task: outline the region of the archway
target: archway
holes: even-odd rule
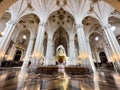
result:
[[[70,26],[72,26],[74,22],[74,18],[73,17],[70,13],[66,11],[62,8],[60,8],[60,9],[56,11],[50,15],[49,20],[52,24],[49,24],[52,26],[51,31],[53,31],[52,34],[54,36],[52,36],[54,47],[53,55],[55,55],[56,51],[56,48],[60,45],[62,45],[65,49],[65,51],[68,57],[69,52],[68,54],[69,46],[69,33],[72,32],[72,27]],[[49,30],[50,34],[51,34],[51,33]]]
[[[85,31],[86,36],[89,44],[90,45],[91,53],[93,55],[91,55],[96,66],[98,66],[96,65],[101,63],[99,56],[99,52],[101,52],[104,48],[105,39],[104,38],[104,33],[101,27],[99,20],[98,20],[95,18],[90,16],[86,16],[88,17],[84,18],[83,22],[81,23],[83,23],[85,28],[86,28]]]
[[[101,61],[101,63],[105,63],[106,64],[108,60],[107,59],[106,54],[104,52],[100,52],[99,56]]]
[[[100,67],[101,65],[101,60],[99,56],[99,53],[104,50],[104,39],[101,35],[96,32],[95,32],[91,34],[89,38],[90,43],[89,41],[90,45],[92,54],[92,57],[94,61],[94,63],[96,67]]]
[[[68,39],[69,41],[68,35],[64,28],[63,27],[59,27],[54,34],[54,55],[56,51],[56,50],[59,45],[62,45],[65,49],[66,54],[68,55]]]
[[[105,53],[104,52],[100,52],[99,55],[101,62],[101,67],[106,69],[106,68],[110,67],[109,66],[108,60]]]
[[[23,46],[27,47],[29,42],[30,34],[31,33],[27,30],[22,29],[24,30],[22,31],[18,34],[18,36],[16,42],[23,45]]]
[[[24,15],[24,16],[20,18],[19,22],[19,26],[17,27],[20,28],[16,31],[19,32],[16,42],[20,44],[21,47],[18,48],[22,48],[25,54],[23,55],[22,59],[27,56],[24,55],[28,54],[26,53],[29,45],[29,43],[31,39],[32,36],[34,38],[32,40],[33,44],[32,42],[31,46],[32,50],[31,48],[30,52],[28,56],[29,58],[31,56],[34,49],[36,38],[36,34],[38,33],[36,33],[38,29],[38,27],[40,20],[37,15],[31,13],[31,14]]]
[[[21,55],[22,55],[22,51],[20,50],[18,50],[18,52],[17,50],[14,58],[14,61],[20,61]]]

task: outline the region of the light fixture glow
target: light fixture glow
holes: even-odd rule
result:
[[[98,41],[99,39],[98,35],[97,37],[96,35],[95,40]]]
[[[112,31],[115,31],[116,29],[115,25],[114,27],[113,25],[111,28]]]
[[[27,39],[27,36],[25,35],[23,35],[23,39]]]
[[[1,32],[2,37],[4,34],[4,32]]]
[[[6,58],[7,56],[8,55],[3,56]]]

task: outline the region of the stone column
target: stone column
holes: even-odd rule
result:
[[[47,47],[46,57],[52,57],[53,56],[52,49],[52,39],[53,38],[49,37],[48,36]]]
[[[93,60],[93,62],[96,62],[95,52],[93,51],[91,51]]]
[[[45,24],[47,23],[43,22],[40,22],[39,26],[39,30],[38,31],[36,40],[34,50],[32,60],[33,58],[33,63],[36,68],[37,64],[38,66],[40,61],[39,61],[43,56],[43,43],[45,30]]]
[[[108,49],[106,45],[104,45],[104,49],[108,62],[112,62],[111,61],[110,55]]]
[[[24,61],[23,60],[25,56],[26,50],[22,50],[21,48],[22,53],[20,59],[20,61]]]
[[[52,37],[48,36],[47,46],[46,57],[46,62],[45,60],[44,65],[51,65],[52,63],[52,58],[53,54],[52,50],[53,52],[52,43]]]
[[[2,59],[3,58],[5,54],[9,44],[14,31],[16,25],[16,21],[8,21],[6,25],[5,31],[4,29],[5,34],[2,38],[2,40],[0,46],[0,58]]]
[[[70,51],[69,49],[70,53],[70,57],[75,58],[76,57],[75,53],[75,49],[74,38],[70,38],[69,43],[69,47]]]
[[[34,43],[35,38],[35,34],[31,33],[28,46],[27,49],[25,56],[25,58],[23,59],[28,60],[29,59],[32,53],[32,51]]]
[[[116,38],[112,30],[111,29],[111,25],[108,24],[108,25],[103,26],[105,34],[109,43],[113,53],[114,61],[114,63],[115,61],[117,65],[120,66],[120,61],[119,63],[120,57],[120,48]]]
[[[75,50],[74,37],[70,37],[69,42],[69,49],[70,53],[69,51],[70,58],[72,59],[72,64],[75,65],[77,64],[77,59],[75,54]]]
[[[97,63],[100,63],[101,62],[100,58],[99,53],[97,50],[95,53],[96,55]]]
[[[13,45],[7,58],[7,60],[13,60],[16,50],[15,44],[13,44]]]
[[[95,66],[93,60],[94,62],[92,55],[90,44],[88,39],[86,43],[87,43],[87,49],[88,53],[87,51],[88,55],[88,64],[93,71],[95,72],[96,70]]]
[[[23,67],[27,67],[29,61],[31,56],[34,43],[35,38],[35,34],[33,33],[31,33],[30,36],[29,42],[25,56],[26,57],[22,60],[24,61]]]
[[[80,24],[76,25],[78,39],[79,49],[79,57],[82,63],[82,65],[86,65],[86,61],[88,58],[87,57],[86,46],[86,42],[85,35],[83,29],[83,24]]]

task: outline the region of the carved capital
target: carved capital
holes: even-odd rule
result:
[[[35,40],[35,37],[30,37],[30,40]]]
[[[11,20],[7,22],[7,24],[11,24],[16,25],[17,23],[17,21]]]
[[[74,41],[74,38],[70,38],[70,41]]]
[[[46,23],[44,22],[40,22],[39,25],[43,27],[45,27]]]
[[[83,24],[77,24],[76,27],[76,29],[83,28]]]
[[[48,38],[48,41],[52,41],[52,38]]]
[[[105,25],[103,25],[103,28],[106,29],[111,28],[111,25],[109,24]]]

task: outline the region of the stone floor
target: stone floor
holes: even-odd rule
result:
[[[20,68],[3,68],[5,69],[0,69],[0,90],[120,90],[120,76],[114,72],[109,70],[98,70],[98,72],[92,75],[91,75],[69,76],[65,74],[63,75],[51,75],[53,76],[47,75],[43,75],[32,73],[20,73]]]

